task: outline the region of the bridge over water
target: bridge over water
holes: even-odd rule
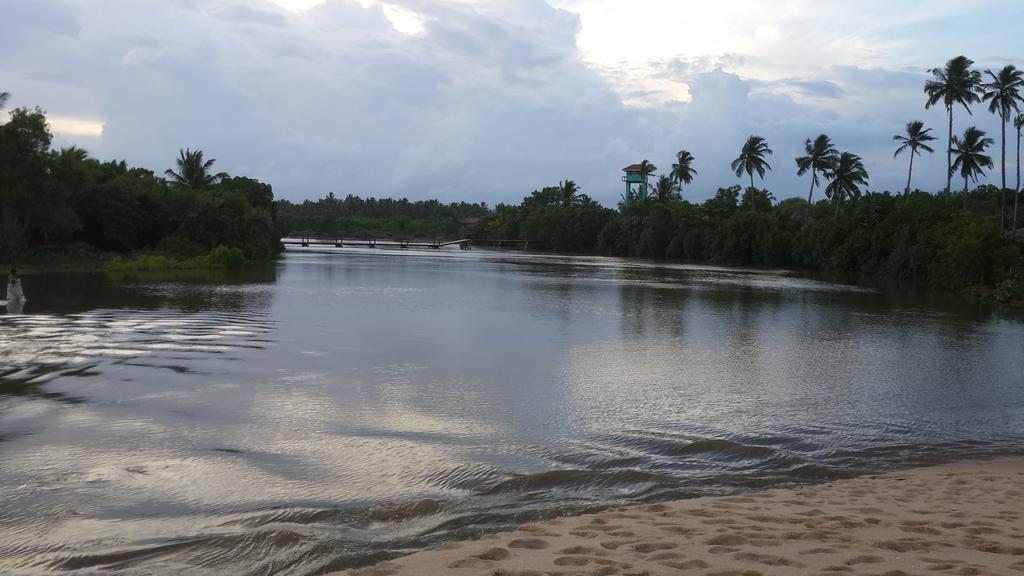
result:
[[[351,239],[337,238],[333,239],[302,237],[300,238],[282,238],[281,243],[286,246],[329,248],[358,247],[365,248],[420,249],[440,249],[452,246],[456,246],[464,250],[470,250],[475,245],[497,248],[509,248],[527,250],[531,241],[523,240],[479,239],[475,240],[466,238],[451,240],[439,240],[421,241],[401,239],[397,240],[357,239]]]

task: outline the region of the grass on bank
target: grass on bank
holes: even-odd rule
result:
[[[159,254],[144,254],[127,259],[117,256],[105,262],[103,270],[116,273],[179,270],[201,270],[237,269],[244,267],[248,262],[240,248],[220,245],[211,250],[208,254],[181,259]]]

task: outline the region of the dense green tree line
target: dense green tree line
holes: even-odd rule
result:
[[[121,253],[152,251],[183,259],[206,254],[220,246],[239,251],[248,260],[265,260],[279,253],[279,229],[271,186],[254,180],[209,172],[215,160],[204,160],[200,151],[183,150],[174,170],[167,170],[170,182],[146,169],[129,167],[124,161],[98,161],[79,148],[51,149],[52,137],[44,112],[38,109],[19,108],[11,111],[9,122],[0,126],[0,258],[13,262],[35,247],[81,242],[100,250]]]
[[[316,201],[308,200],[298,204],[283,200],[277,202],[278,214],[284,231],[290,235],[341,238],[415,238],[419,239],[449,237],[460,234],[465,226],[463,220],[482,217],[490,211],[485,203],[474,204],[463,202],[446,204],[435,200],[411,201],[407,199],[375,198],[362,198],[350,195],[340,199],[332,193]]]
[[[212,171],[214,160],[204,159],[201,151],[184,150],[164,178],[119,162],[99,163],[77,147],[53,152],[44,114],[38,110],[18,109],[0,130],[0,254],[15,254],[29,245],[76,239],[113,252],[152,250],[188,257],[204,254],[218,246],[235,246],[251,259],[272,257],[283,234],[330,237],[453,238],[467,235],[478,240],[527,240],[532,247],[563,252],[608,254],[744,265],[793,267],[890,280],[900,284],[951,288],[994,283],[1019,275],[1024,261],[1018,218],[1020,195],[1020,143],[1024,120],[1024,73],[1012,66],[987,72],[988,82],[967,57],[960,56],[933,70],[924,85],[924,107],[943,105],[948,116],[946,188],[935,195],[912,189],[915,157],[934,151],[935,137],[922,121],[911,121],[895,137],[894,159],[903,153],[908,162],[907,185],[899,194],[868,192],[869,173],[860,155],[838,149],[826,133],[806,140],[803,155],[794,159],[796,174],[809,177],[807,197],[778,199],[754,181],[772,170],[773,152],[764,136],[750,135],[729,168],[748,186],[726,186],[701,204],[689,201],[682,192],[698,177],[696,158],[686,149],[676,153],[668,173],[659,176],[657,167],[646,159],[633,167],[641,180],[632,179],[616,210],[600,206],[569,179],[533,192],[517,205],[500,204],[492,210],[485,204],[327,196],[298,204],[283,200],[275,202],[269,185]],[[1000,186],[970,186],[996,164],[988,151],[996,141],[973,125],[954,133],[954,112],[984,101],[1001,122]],[[1006,129],[1011,121],[1016,132],[1017,179],[1014,189],[1007,188]],[[953,187],[953,177],[963,180],[963,189]]]
[[[902,194],[866,192],[870,176],[860,155],[836,149],[830,137],[822,134],[805,142],[805,155],[795,159],[797,175],[810,177],[807,201],[793,197],[778,203],[770,191],[755,187],[754,175],[761,178],[772,169],[768,159],[773,153],[764,137],[751,134],[730,166],[738,177],[749,179],[749,187],[720,188],[713,198],[698,204],[681,199],[681,185],[691,183],[696,175],[694,155],[681,149],[669,173],[658,177],[651,193],[647,181],[658,169],[646,159],[634,168],[643,181],[622,195],[618,211],[604,209],[578,194],[582,201],[564,202],[564,184],[535,192],[518,206],[500,205],[474,230],[475,236],[530,240],[549,249],[747,265],[800,267],[856,276],[868,276],[905,284],[958,288],[976,284],[991,284],[1020,275],[1024,260],[1018,221],[1020,195],[1020,142],[1024,116],[1019,110],[1024,100],[1024,74],[1012,65],[987,73],[988,83],[967,57],[959,56],[932,71],[924,86],[926,108],[940,104],[946,108],[948,122],[946,188],[936,196],[912,190],[913,160],[923,153],[933,153],[931,129],[919,121],[907,122],[904,133],[893,136],[898,145],[893,156],[906,152],[909,159],[907,184]],[[969,185],[996,165],[987,150],[995,141],[973,125],[956,135],[953,129],[954,110],[984,101],[1001,122],[1001,187]],[[1017,133],[1017,180],[1013,190],[1006,185],[1006,127],[1012,121]],[[963,178],[963,190],[952,189],[952,177]],[[814,191],[821,185],[826,199],[814,202]]]
[[[1000,236],[997,224],[1001,193],[995,186],[981,186],[965,195],[962,191],[932,195],[917,191],[910,194],[866,193],[847,200],[837,217],[836,204],[825,199],[813,204],[796,197],[776,203],[767,190],[735,186],[719,189],[714,197],[700,204],[674,198],[663,200],[654,197],[622,204],[617,212],[589,201],[564,206],[555,199],[556,186],[531,194],[519,206],[499,205],[494,212],[483,219],[475,233],[479,237],[526,239],[553,250],[657,258],[670,258],[696,262],[812,269],[843,275],[881,279],[907,286],[933,286],[953,289],[978,284],[994,284],[1024,265],[1021,245]],[[961,208],[966,199],[969,210]]]

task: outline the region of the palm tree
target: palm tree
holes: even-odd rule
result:
[[[1007,65],[996,74],[989,70],[985,71],[992,80],[983,85],[982,101],[989,101],[989,112],[999,115],[1001,126],[1001,207],[1000,234],[1005,228],[1006,159],[1006,126],[1011,117],[1012,113],[1020,110],[1020,104],[1024,99],[1019,91],[1024,85],[1024,72],[1011,65]]]
[[[0,92],[0,110],[1,108],[2,110],[6,103],[9,99],[10,95],[8,92]]]
[[[671,176],[663,175],[657,179],[655,186],[655,195],[659,202],[666,203],[671,201],[680,199],[679,188]]]
[[[690,152],[686,150],[680,150],[676,155],[676,162],[672,164],[670,176],[680,190],[683,184],[690,184],[697,172],[692,166],[694,158]]]
[[[1021,187],[1020,176],[1020,153],[1021,133],[1024,128],[1024,113],[1019,113],[1014,119],[1014,126],[1016,130],[1017,138],[1016,156],[1017,160],[1016,167],[1016,180],[1014,202],[1014,210],[1012,220],[1012,226],[1013,234],[1016,235],[1017,225],[1018,203]]]
[[[579,186],[572,180],[566,180],[559,183],[559,193],[563,207],[575,204],[580,199],[579,190]]]
[[[807,139],[805,143],[805,150],[806,156],[796,158],[798,169],[798,176],[803,176],[809,169],[812,174],[810,190],[808,197],[808,204],[812,202],[813,190],[819,182],[817,175],[818,171],[826,171],[830,166],[838,152],[827,135],[821,134],[814,140]]]
[[[868,184],[869,175],[865,168],[862,160],[858,155],[848,152],[843,152],[834,158],[824,177],[831,180],[824,192],[835,203],[835,217],[838,218],[840,204],[846,198],[859,198],[861,194],[860,186]]]
[[[187,149],[179,151],[180,155],[176,161],[178,172],[169,169],[165,171],[165,175],[171,179],[174,184],[196,189],[215,184],[221,180],[228,177],[227,173],[222,172],[211,175],[210,170],[216,160],[203,161],[203,152],[199,150],[193,151]]]
[[[985,132],[971,125],[966,129],[962,137],[954,137],[953,144],[953,151],[955,158],[951,170],[959,170],[964,179],[965,184],[963,197],[965,210],[967,206],[968,182],[971,178],[976,182],[979,175],[984,176],[984,168],[993,168],[992,158],[984,153],[987,148],[994,143],[993,139],[986,136]]]
[[[772,155],[772,150],[768,146],[764,138],[756,135],[751,135],[742,147],[739,157],[731,163],[731,168],[739,178],[745,171],[750,177],[750,187],[754,188],[753,177],[753,173],[757,172],[758,176],[763,179],[766,170],[771,170],[770,166],[763,156]],[[751,209],[754,209],[754,203],[751,201]]]
[[[905,150],[910,150],[910,159],[907,184],[905,194],[909,197],[910,190],[914,157],[920,154],[919,149],[931,153],[935,151],[926,143],[937,139],[930,134],[932,128],[924,128],[924,123],[920,121],[907,122],[905,129],[905,135],[894,135],[893,140],[901,143],[894,154],[894,158]]]
[[[981,79],[980,73],[970,68],[975,62],[962,55],[948,61],[943,68],[936,68],[929,70],[933,77],[925,83],[924,90],[928,97],[925,108],[927,109],[941,101],[947,110],[948,118],[947,177],[946,192],[949,193],[951,188],[953,136],[953,108],[955,104],[960,103],[970,115],[969,104],[980,101],[977,92]]]

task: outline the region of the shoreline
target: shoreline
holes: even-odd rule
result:
[[[512,531],[486,535],[475,541],[454,542],[369,566],[337,573],[350,576],[455,575],[513,576],[572,575],[611,576],[677,574],[737,576],[824,574],[864,574],[894,576],[914,574],[1005,575],[1024,574],[1024,460],[1001,460],[941,465],[804,486],[612,508],[599,512],[523,525]]]

